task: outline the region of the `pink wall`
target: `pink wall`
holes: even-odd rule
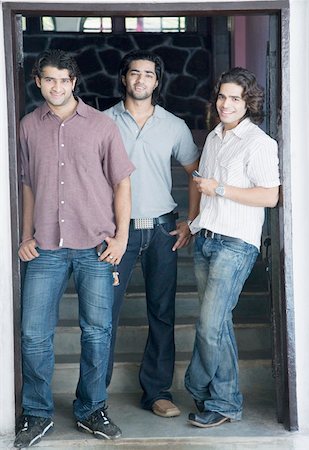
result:
[[[234,23],[233,28],[231,31],[231,37],[232,47],[231,51],[232,55],[232,66],[239,66],[244,67],[254,72],[259,83],[264,87],[266,86],[266,77],[267,47],[269,32],[269,16],[235,16],[233,21]]]

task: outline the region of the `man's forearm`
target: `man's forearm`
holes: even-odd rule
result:
[[[189,220],[193,220],[199,214],[200,200],[201,195],[198,191],[194,182],[193,183],[192,175],[189,180],[189,201],[188,214],[188,218]]]
[[[275,207],[278,201],[279,187],[267,188],[260,187],[246,188],[242,188],[226,185],[225,188],[225,193],[224,197],[236,202],[249,206],[266,207]]]
[[[279,190],[279,186],[268,188],[258,186],[250,188],[243,188],[230,185],[224,184],[224,198],[228,199],[235,202],[249,206],[264,207],[275,207],[278,201]],[[211,196],[213,197],[217,195],[215,190],[218,186],[219,182],[213,178],[208,179],[204,178],[195,178],[194,181],[198,190],[204,195]]]
[[[34,230],[33,222],[34,202],[34,197],[32,191],[30,187],[24,184],[23,185],[23,222],[22,239],[23,243],[24,241],[29,240],[33,238]]]
[[[131,191],[130,178],[126,176],[114,189],[114,205],[116,228],[116,233],[115,237],[127,240],[128,238],[128,233],[131,211]]]
[[[189,201],[188,214],[187,216],[189,220],[193,220],[198,214],[199,213],[200,195],[194,182],[193,181],[192,173],[193,171],[198,169],[199,163],[198,159],[195,162],[189,165],[184,166],[184,168],[188,176],[188,185]]]

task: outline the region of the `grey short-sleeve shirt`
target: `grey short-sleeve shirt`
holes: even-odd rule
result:
[[[172,155],[182,166],[190,165],[199,158],[199,152],[193,141],[192,135],[188,127],[183,120],[170,113],[158,105],[155,106],[154,113],[147,121],[141,130],[137,124],[131,114],[126,110],[122,101],[104,112],[115,121],[119,128],[129,157],[136,168],[131,177],[132,199],[132,218],[157,217],[173,210],[177,205],[171,194],[172,185],[171,168],[171,159]]]

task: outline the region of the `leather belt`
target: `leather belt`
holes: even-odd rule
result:
[[[212,231],[205,229],[201,229],[199,233],[200,233],[200,236],[207,238],[222,240],[235,242],[240,243],[244,243],[244,241],[238,238],[228,236],[212,232]]]
[[[177,213],[169,212],[171,213],[164,214],[156,218],[139,218],[131,219],[130,222],[130,227],[134,229],[134,230],[147,229],[152,229],[156,226],[162,224],[169,223],[175,221],[178,217],[178,213]]]

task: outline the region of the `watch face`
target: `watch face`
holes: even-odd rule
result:
[[[220,185],[215,189],[216,194],[220,196],[224,196],[225,191],[224,186]]]

